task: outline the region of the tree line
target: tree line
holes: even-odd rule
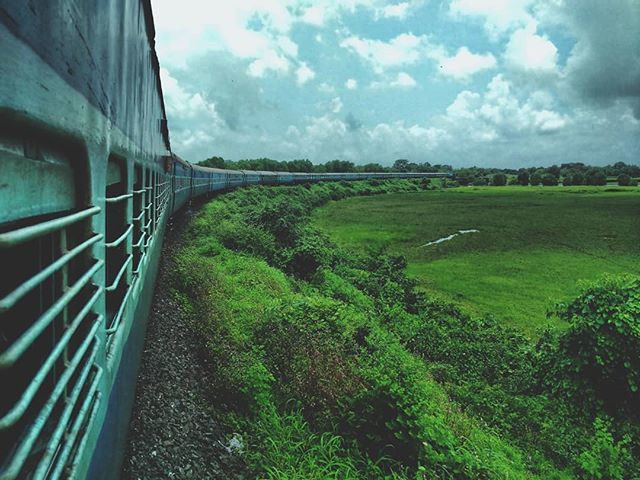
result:
[[[337,159],[332,160],[325,163],[315,164],[307,159],[297,159],[289,161],[281,161],[268,158],[244,159],[235,161],[222,158],[218,156],[214,156],[201,161],[199,165],[212,168],[218,168],[240,170],[276,171],[300,172],[307,173],[315,172],[322,173],[380,172],[452,172],[453,168],[449,165],[432,164],[428,162],[422,163],[414,163],[404,159],[397,159],[390,168],[377,163],[369,163],[361,165],[357,165],[353,162]]]
[[[565,186],[578,185],[606,185],[610,179],[622,186],[636,186],[640,177],[640,166],[618,162],[603,167],[591,166],[580,162],[564,163],[547,167],[535,167],[516,169],[504,168],[506,169],[475,167],[454,168],[448,164],[415,163],[405,159],[397,159],[389,168],[377,163],[357,165],[352,162],[338,159],[332,160],[325,163],[315,164],[307,159],[297,159],[289,161],[281,161],[268,158],[244,159],[236,161],[228,160],[215,155],[198,164],[206,167],[242,170],[335,173],[366,172],[413,172],[420,173],[447,172],[455,174],[455,182],[461,186],[483,186],[487,185],[498,186],[511,185],[556,186],[560,184]]]

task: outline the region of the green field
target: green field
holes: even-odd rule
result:
[[[341,245],[354,249],[386,247],[389,251],[404,254],[409,262],[409,273],[429,292],[461,305],[473,314],[490,314],[520,328],[533,337],[537,329],[548,322],[561,327],[559,320],[546,320],[546,310],[555,302],[577,294],[577,280],[592,280],[605,273],[640,272],[640,188],[580,187],[469,187],[433,191],[353,198],[331,203],[315,212],[314,223],[326,231]],[[467,229],[478,229],[479,233],[469,233],[435,245],[423,246],[429,242]]]

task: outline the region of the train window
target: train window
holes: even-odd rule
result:
[[[131,252],[131,241],[133,230],[133,226],[129,219],[133,194],[128,189],[127,162],[123,159],[112,155],[108,160],[105,202],[105,263],[106,317],[105,321],[108,343],[111,344],[114,334],[118,329],[125,311],[130,289],[133,256]]]
[[[67,142],[56,141],[24,128],[0,138],[0,168],[3,172],[2,209],[0,216],[0,263],[4,271],[0,278],[0,409],[0,463],[3,475],[10,479],[17,476],[38,478],[51,471],[63,471],[71,451],[83,435],[74,427],[88,421],[94,411],[98,396],[97,386],[100,374],[95,362],[98,351],[97,333],[102,320],[93,310],[103,291],[92,282],[104,263],[94,258],[93,249],[103,236],[92,231],[91,222],[101,209],[87,204],[88,176],[84,152]],[[23,142],[21,135],[28,134],[29,142]]]

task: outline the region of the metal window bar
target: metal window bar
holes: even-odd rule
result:
[[[82,404],[70,429],[65,435],[65,441],[63,449],[57,457],[55,467],[49,475],[50,480],[54,480],[60,478],[68,462],[69,456],[71,453],[81,430],[85,426],[91,423],[97,410],[96,406],[100,403],[101,395],[98,389],[103,371],[101,367],[95,365],[95,375]],[[67,479],[71,475],[65,475]]]
[[[114,317],[109,328],[106,329],[106,335],[113,335],[118,329],[121,320],[124,313],[125,307],[127,303],[131,293],[132,289],[133,288],[129,287],[126,292],[121,302],[117,313]]]
[[[129,226],[122,235],[115,240],[111,242],[107,243],[105,243],[105,247],[108,248],[114,248],[120,246],[133,231],[133,225],[129,225]]]
[[[87,426],[92,424],[95,420],[98,409],[97,407],[102,400],[102,393],[98,390],[95,395],[95,402],[90,415],[86,419],[85,424],[80,428],[84,428],[84,432],[78,443],[71,448],[74,453],[74,459],[67,465],[65,465],[65,470],[60,474],[64,474],[64,478],[76,478],[76,473],[81,457],[81,456],[76,453],[85,451],[86,445],[89,438]],[[58,474],[57,470],[53,470],[52,479],[56,479]],[[100,369],[99,374],[102,374],[102,369]],[[96,382],[100,382],[98,378]]]
[[[30,226],[25,227],[12,231],[0,234],[0,248],[6,248],[18,245],[56,231],[71,225],[96,214],[101,211],[100,207],[95,206],[75,213],[70,214],[60,218],[54,219]]]
[[[47,278],[67,264],[71,260],[83,252],[87,250],[87,248],[101,240],[104,236],[101,234],[97,234],[72,249],[16,288],[0,300],[0,313],[4,313],[15,305],[21,299],[27,294],[39,285]]]
[[[95,358],[98,347],[98,343],[95,337],[98,327],[102,322],[102,316],[98,316],[92,328],[78,349],[65,370],[60,377],[49,397],[49,400],[44,404],[30,428],[17,447],[13,456],[3,474],[3,479],[12,479],[17,477],[25,463],[36,441],[57,403],[59,398],[66,390],[69,381],[75,372],[92,342],[95,344],[90,358]],[[90,367],[92,362],[87,361],[85,367],[86,368]],[[59,423],[57,428],[61,428]]]
[[[133,271],[133,275],[138,276],[141,271],[142,267],[145,263],[147,257],[147,253],[145,252],[144,252],[141,257],[138,265],[136,269],[134,270]]]
[[[126,259],[123,263],[119,271],[111,285],[110,285],[104,289],[109,292],[113,291],[117,289],[122,277],[123,277],[129,264],[130,264],[133,258],[132,254],[128,254]]]
[[[0,430],[5,429],[14,424],[20,419],[31,403],[37,392],[40,387],[61,355],[65,350],[76,331],[86,318],[92,308],[103,293],[101,289],[98,289],[75,317],[54,348],[42,365],[25,390],[19,400],[0,420]]]
[[[133,193],[129,193],[121,195],[114,197],[107,197],[105,198],[105,202],[110,203],[115,203],[127,200],[128,199],[133,197]]]
[[[0,369],[7,368],[14,364],[21,356],[24,352],[44,330],[62,311],[89,282],[94,274],[105,264],[102,260],[97,260],[90,269],[86,271],[74,285],[68,288],[60,298],[31,325],[13,344],[0,355]]]
[[[95,357],[87,361],[70,393],[65,396],[65,406],[57,427],[50,438],[45,451],[35,471],[34,478],[43,478],[47,471],[51,468],[51,464],[54,460],[67,429],[74,409],[82,391],[89,377],[90,372],[95,365]]]

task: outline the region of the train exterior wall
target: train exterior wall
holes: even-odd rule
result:
[[[169,200],[161,185],[166,180],[162,158],[169,155],[168,135],[153,43],[153,25],[148,2],[126,0],[94,1],[51,0],[43,3],[8,0],[0,5],[0,182],[15,185],[15,204],[36,204],[41,211],[24,212],[25,220],[16,226],[32,230],[44,224],[38,214],[46,212],[55,217],[96,206],[99,211],[89,218],[87,228],[104,238],[82,253],[99,266],[90,279],[99,295],[81,328],[88,327],[85,340],[76,332],[71,341],[87,340],[94,354],[83,358],[76,370],[89,372],[68,418],[64,418],[64,407],[72,401],[59,400],[48,417],[40,414],[45,407],[35,395],[26,411],[0,432],[0,478],[34,477],[117,478],[133,396],[136,373],[168,210],[159,205]],[[106,295],[108,254],[105,239],[108,220],[109,158],[122,163],[114,178],[129,193],[134,187],[134,164],[147,174],[151,188],[146,196],[154,211],[144,221],[153,220],[145,240],[147,248],[136,275],[132,264],[127,265],[119,282],[129,291],[115,329],[108,334]],[[0,245],[9,262],[21,246],[13,246],[20,230],[15,228],[9,203],[0,197]],[[50,150],[67,156],[75,193],[66,199],[69,184],[56,185],[46,152]],[[50,199],[35,199],[36,191],[20,188],[34,172],[33,164],[45,169],[42,188]],[[37,311],[31,317],[13,318],[19,305],[2,313],[2,323],[19,320],[35,326],[42,318]],[[127,224],[133,225],[133,196],[114,205]],[[0,372],[11,379],[32,374],[19,362]],[[128,236],[116,246],[126,257],[133,251],[133,237]],[[3,276],[21,266],[2,264]],[[14,404],[4,404],[0,416],[14,411]],[[47,380],[60,383],[63,376],[48,374]],[[49,340],[53,352],[60,336]],[[0,293],[0,297],[18,285],[9,285]],[[42,386],[38,395],[54,394]],[[11,171],[3,168],[11,155]],[[3,357],[12,346],[1,346]],[[30,348],[22,357],[33,355]],[[37,338],[39,349],[43,338]],[[15,397],[25,396],[21,390]]]

